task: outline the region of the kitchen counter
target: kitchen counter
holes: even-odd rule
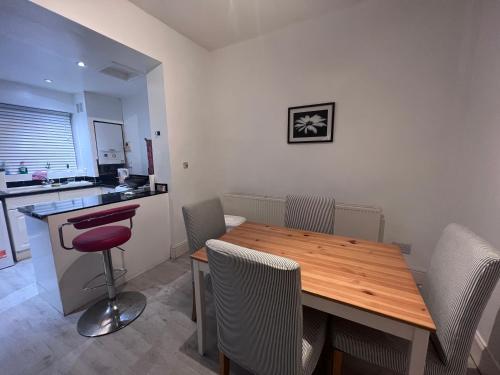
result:
[[[100,195],[62,201],[43,203],[18,208],[19,211],[29,216],[40,219],[44,219],[48,216],[71,212],[93,207],[128,201],[152,196],[160,194],[167,194],[164,192],[147,191],[138,191],[115,193],[109,193]]]
[[[93,188],[94,187],[105,186],[99,183],[91,183],[91,182],[87,184],[75,183],[60,184],[62,185],[55,187],[40,187],[43,185],[35,185],[22,187],[18,191],[19,187],[14,189],[10,192],[0,191],[0,200],[5,200],[3,199],[25,196],[43,194],[81,189]]]

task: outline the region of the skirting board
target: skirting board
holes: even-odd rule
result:
[[[185,240],[172,246],[171,253],[171,258],[174,259],[178,258],[179,257],[188,252],[189,248],[188,245],[187,240]]]
[[[484,340],[480,334],[477,331],[472,344],[471,353],[472,358],[477,366],[482,375],[496,375],[500,373],[500,365],[495,359],[492,355],[487,346]]]

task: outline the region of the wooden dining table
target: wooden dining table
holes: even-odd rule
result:
[[[269,225],[247,222],[220,237],[222,241],[291,259],[299,263],[301,269],[302,303],[315,309],[409,340],[408,375],[420,375],[424,374],[429,334],[435,331],[436,327],[422,297],[411,272],[398,246],[358,239],[292,229]],[[210,273],[206,249],[202,248],[191,255],[193,266],[197,325],[198,350],[201,355],[205,354],[206,338],[205,291],[205,274]]]

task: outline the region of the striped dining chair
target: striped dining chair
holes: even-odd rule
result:
[[[321,196],[293,195],[287,195],[285,202],[285,227],[329,234],[333,234],[334,230],[335,206],[335,201],[333,197]]]
[[[189,248],[191,254],[204,246],[206,241],[210,239],[215,239],[220,237],[226,233],[226,227],[222,205],[219,198],[210,199],[181,207],[182,209]],[[194,279],[193,282],[192,320],[196,321],[196,313],[194,297]]]
[[[206,245],[214,295],[220,356],[220,374],[229,374],[230,360],[256,375],[310,375],[314,370],[323,348],[326,334],[327,317],[324,313],[301,306],[301,281],[299,264],[289,259],[249,249],[217,240],[209,240]]]
[[[468,358],[476,329],[483,311],[500,276],[500,254],[488,243],[466,228],[456,224],[450,224],[444,230],[431,259],[423,290],[423,297],[437,327],[436,333],[431,335],[427,355],[425,375],[466,375]],[[331,337],[334,350],[334,374],[341,374],[341,352],[342,352],[401,374],[406,373],[409,342],[402,339],[337,318],[332,325]]]

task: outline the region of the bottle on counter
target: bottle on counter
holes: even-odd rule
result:
[[[20,165],[18,169],[19,174],[28,174],[28,169],[25,165],[23,160],[22,162],[21,160]]]

